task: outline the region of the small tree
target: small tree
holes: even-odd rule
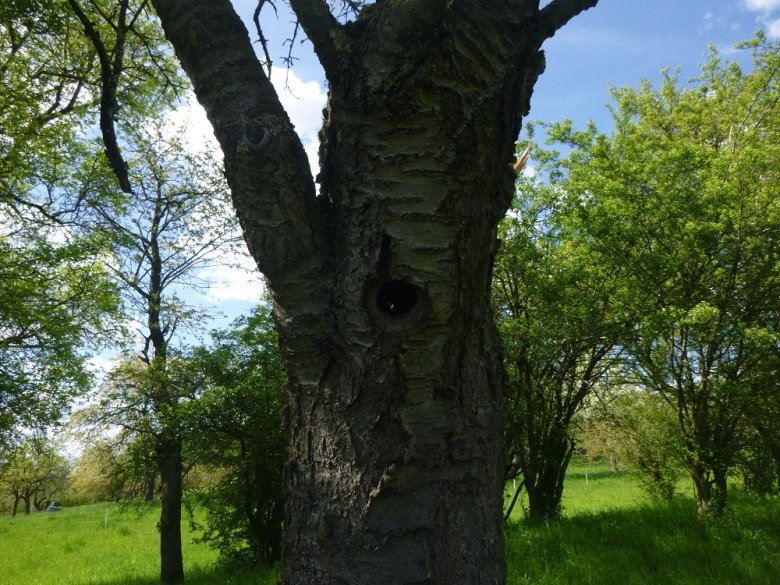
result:
[[[286,434],[282,426],[282,411],[285,400],[283,389],[285,378],[279,353],[278,341],[268,309],[261,305],[248,316],[238,319],[229,330],[214,332],[214,345],[196,350],[192,366],[204,373],[206,380],[206,391],[187,407],[188,432],[187,451],[194,463],[217,469],[219,480],[212,488],[198,492],[198,499],[207,510],[203,539],[211,543],[225,558],[272,564],[280,559],[283,510],[282,470],[286,457]]]
[[[639,472],[644,490],[651,496],[665,500],[671,500],[676,490],[676,485],[684,470],[686,461],[684,445],[679,430],[675,410],[657,394],[643,390],[622,387],[608,403],[599,406],[602,420],[608,430],[611,445],[623,460]]]
[[[557,187],[544,185],[538,176],[522,178],[518,183],[518,193],[512,209],[500,228],[501,246],[494,271],[493,295],[511,388],[506,418],[511,473],[521,472],[532,519],[545,520],[559,516],[565,473],[575,447],[573,420],[595,388],[606,376],[617,352],[616,347],[626,330],[614,298],[619,283],[615,273],[599,265],[580,232],[571,204]]]
[[[4,491],[13,498],[12,515],[16,516],[20,502],[24,504],[24,513],[29,514],[34,506],[38,510],[43,509],[56,496],[64,491],[70,470],[66,458],[59,453],[57,445],[45,439],[28,439],[15,449],[0,468],[0,485],[4,486]]]
[[[779,46],[759,37],[745,46],[754,50],[754,69],[746,74],[735,64],[723,64],[714,51],[695,84],[687,89],[668,73],[657,91],[646,83],[637,89],[625,88],[614,91],[615,134],[608,137],[591,133],[590,137],[564,132],[573,151],[567,161],[569,176],[562,188],[591,204],[581,206],[582,223],[602,262],[626,273],[624,299],[632,313],[641,317],[626,344],[627,364],[637,385],[659,396],[674,408],[690,472],[696,487],[698,509],[703,515],[712,506],[716,514],[726,506],[728,474],[738,460],[746,419],[776,392],[777,381],[757,374],[776,370],[780,287],[777,236],[780,231],[780,203],[775,186],[780,167],[780,85],[777,74],[780,63]]]

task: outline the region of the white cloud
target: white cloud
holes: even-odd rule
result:
[[[288,113],[308,155],[312,173],[316,176],[318,169],[318,133],[322,125],[322,111],[327,103],[327,90],[315,80],[305,81],[298,77],[293,69],[279,68],[272,68],[271,78],[283,106]]]
[[[743,0],[743,4],[748,10],[761,13],[757,17],[757,21],[765,27],[767,36],[774,39],[780,38],[780,19],[775,11],[780,10],[780,0]]]
[[[209,267],[198,274],[199,278],[209,282],[208,289],[204,292],[207,299],[212,302],[239,301],[250,301],[256,303],[261,301],[265,293],[263,281],[254,261],[249,254],[237,251],[220,254],[221,264]]]
[[[780,0],[744,0],[744,4],[748,10],[756,11],[760,11],[767,12],[780,8]]]
[[[771,38],[776,39],[780,39],[780,18],[767,21],[766,25],[767,31],[767,35]]]
[[[166,129],[174,133],[179,131],[183,133],[184,143],[191,152],[201,153],[207,151],[212,151],[218,148],[212,127],[203,108],[197,101],[194,95],[190,90],[184,105],[171,112],[168,116],[168,125]]]

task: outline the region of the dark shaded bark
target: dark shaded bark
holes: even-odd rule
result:
[[[184,582],[181,533],[182,473],[182,449],[181,440],[176,436],[171,436],[164,434],[157,438],[157,452],[161,482],[161,512],[159,524],[160,538],[161,579],[162,585],[170,585]]]
[[[566,437],[564,429],[560,429],[559,433],[545,433],[546,436],[529,437],[522,441],[524,453],[521,464],[525,487],[529,501],[529,518],[538,521],[545,521],[559,517],[561,513],[561,504],[565,477],[567,468],[574,450],[574,443]]]
[[[290,402],[287,420],[291,433],[283,575],[286,584],[504,584],[502,505],[503,451],[499,421],[505,383],[498,340],[490,313],[489,288],[497,225],[513,194],[513,147],[535,80],[545,65],[539,47],[550,32],[547,19],[537,10],[538,2],[421,0],[372,4],[349,26],[310,17],[326,7],[320,0],[294,2],[330,81],[330,99],[322,135],[320,196],[315,191],[303,149],[252,49],[243,26],[227,1],[156,0],[155,7],[222,145],[228,179],[247,243],[274,294],[278,330],[289,380]],[[557,2],[552,3],[569,10],[569,17],[596,2]]]

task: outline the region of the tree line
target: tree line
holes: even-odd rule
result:
[[[521,474],[533,518],[546,519],[559,515],[564,477],[578,434],[585,433],[625,455],[643,472],[650,492],[671,498],[681,468],[690,473],[700,514],[721,513],[727,504],[728,477],[739,470],[750,490],[778,491],[778,435],[769,421],[778,413],[779,303],[777,244],[780,217],[777,193],[780,53],[777,44],[760,35],[739,47],[753,54],[752,68],[747,72],[712,51],[697,78],[687,84],[667,70],[658,89],[649,84],[612,90],[613,132],[605,135],[592,126],[578,131],[568,122],[543,125],[546,146],[536,146],[536,174],[520,179],[514,207],[502,225],[503,245],[497,261],[493,288],[498,320],[504,341],[511,389],[506,427],[511,460],[508,475]]]

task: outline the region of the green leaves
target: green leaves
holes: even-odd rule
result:
[[[763,399],[754,382],[764,370],[777,371],[777,335],[780,282],[777,257],[780,211],[777,182],[780,165],[780,48],[760,37],[745,45],[754,51],[754,69],[746,74],[736,64],[724,64],[714,51],[698,77],[687,87],[667,71],[658,90],[649,84],[613,90],[615,134],[577,133],[565,124],[552,127],[550,136],[572,149],[566,158],[553,164],[560,173],[550,175],[569,200],[577,202],[572,222],[602,272],[619,276],[611,298],[633,322],[632,334],[622,340],[628,371],[637,385],[660,394],[676,408],[690,464],[723,477],[723,469],[733,464],[739,447],[741,425],[751,424],[743,415]],[[701,497],[710,492],[702,486]]]

